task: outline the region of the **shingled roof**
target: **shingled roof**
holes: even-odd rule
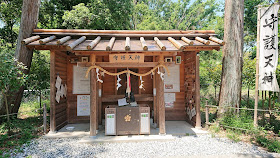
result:
[[[165,51],[169,52],[176,51],[185,51],[208,50],[219,50],[222,45],[224,45],[223,41],[215,37],[216,36],[215,31],[211,30],[189,30],[187,31],[171,30],[139,31],[135,30],[132,31],[128,30],[92,30],[70,29],[34,29],[32,36],[23,40],[22,43],[28,47],[32,49],[43,50],[54,50],[56,49],[74,52],[80,52],[87,51],[92,52],[96,51],[117,52],[145,52],[149,51],[153,52],[160,51]]]

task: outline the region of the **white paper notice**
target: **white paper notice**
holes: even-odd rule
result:
[[[61,84],[62,80],[59,76],[57,76],[56,83],[56,85],[55,85],[57,89],[59,89]]]
[[[116,117],[115,119],[115,114],[107,114],[106,123],[106,134],[108,135],[112,135],[116,134],[115,128],[116,130],[115,125],[115,121]]]
[[[180,92],[180,65],[170,65],[172,66],[168,66],[168,68],[170,73],[169,77],[167,71],[165,71],[164,78],[164,92]]]
[[[122,106],[127,105],[126,98],[121,98],[123,99],[118,99],[118,106]]]
[[[77,95],[77,116],[89,116],[90,114],[90,95]]]
[[[90,92],[90,77],[86,78],[85,79],[86,72],[88,68],[89,67],[77,67],[75,64],[73,67],[73,94],[89,94]]]
[[[191,111],[191,118],[196,115],[196,113],[195,106]]]
[[[141,133],[149,133],[150,129],[149,126],[150,128],[150,123],[149,114],[147,113],[141,113],[141,128],[140,126],[141,130]]]
[[[169,103],[174,102],[176,101],[176,97],[175,93],[164,93],[164,101]]]

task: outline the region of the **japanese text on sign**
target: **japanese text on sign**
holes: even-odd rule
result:
[[[278,16],[277,18],[279,6],[277,5],[276,5],[267,10],[269,8],[262,8],[261,11],[261,15],[263,15],[260,21],[260,48],[259,69],[259,90],[275,91],[279,91],[279,86],[276,79],[276,73],[275,75],[277,65],[278,63]]]
[[[109,57],[109,61],[112,63],[144,63],[144,54],[138,54],[134,53],[136,54],[110,54]]]

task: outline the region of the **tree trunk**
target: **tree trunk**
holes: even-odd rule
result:
[[[24,74],[28,74],[30,69],[33,53],[33,50],[28,49],[24,44],[21,44],[21,41],[26,38],[30,37],[33,31],[37,26],[39,11],[40,4],[40,0],[25,0],[23,1],[22,10],[21,21],[19,33],[17,41],[17,46],[15,54],[15,57],[18,61],[23,63],[28,69],[24,70]],[[17,92],[9,92],[8,97],[8,102],[14,105],[10,107],[10,112],[13,113],[17,113],[20,106],[21,100],[23,95],[24,87],[23,85]],[[3,107],[0,112],[1,114],[3,109]]]
[[[243,39],[244,5],[244,0],[225,0],[225,6],[224,29],[224,40],[226,44],[223,49],[223,59],[222,78],[219,99],[219,105],[220,107],[218,113],[219,117],[222,117],[224,112],[228,110],[227,106],[240,107],[241,91],[241,79],[243,48]]]

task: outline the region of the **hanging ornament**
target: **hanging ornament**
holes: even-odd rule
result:
[[[161,79],[164,80],[164,73],[161,72],[160,75]]]
[[[158,66],[158,72],[157,72],[160,76],[163,81],[164,79],[164,73],[161,72]]]
[[[143,86],[144,86],[143,83],[145,81],[142,80],[142,76],[140,76],[140,84],[139,88],[145,90]]]
[[[103,70],[100,74],[102,74],[100,75],[104,77],[105,76],[105,72]]]
[[[158,68],[158,72],[156,73],[160,74],[161,73],[159,67]]]
[[[100,73],[99,75],[99,68],[96,68],[97,80],[98,82],[103,83],[103,82],[99,77]]]
[[[117,91],[122,85],[119,83],[121,80],[119,76],[120,75],[117,75],[117,85],[116,83],[117,87]]]
[[[131,89],[130,78],[130,73],[127,73],[127,86],[126,93],[128,94],[128,98],[130,98]]]

